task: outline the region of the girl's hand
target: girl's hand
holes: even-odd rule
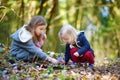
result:
[[[58,60],[55,59],[50,57],[46,57],[48,58],[46,59],[54,64],[58,64]]]
[[[77,51],[76,53],[75,51],[74,56],[79,57],[79,53]]]
[[[40,34],[42,35],[42,40],[46,40],[47,39],[47,35],[44,33]]]
[[[64,60],[60,60],[59,63],[61,64],[65,64],[65,61]]]
[[[58,60],[60,64],[65,64],[65,61],[62,57],[58,56],[57,60]]]
[[[52,57],[51,62],[54,64],[58,64],[58,60],[57,60],[53,58]]]

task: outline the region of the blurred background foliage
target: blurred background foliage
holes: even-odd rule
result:
[[[10,35],[23,25],[28,23],[32,17],[38,15],[42,15],[47,21],[48,25],[46,31],[47,35],[47,39],[43,48],[45,52],[50,51],[52,51],[59,54],[64,52],[64,49],[65,45],[60,42],[58,36],[59,29],[65,24],[70,24],[79,30],[84,30],[88,39],[90,43],[92,48],[94,49],[96,57],[96,59],[100,59],[104,57],[108,57],[111,59],[118,57],[120,57],[120,1],[118,0],[0,0],[0,43],[4,43],[6,46],[10,46],[11,40]]]

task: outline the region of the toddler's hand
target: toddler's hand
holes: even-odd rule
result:
[[[79,57],[79,53],[77,51],[76,53],[75,51],[74,56]]]

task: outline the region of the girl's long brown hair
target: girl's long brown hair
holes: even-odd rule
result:
[[[47,23],[45,19],[41,16],[35,16],[35,18],[34,16],[26,27],[26,31],[27,30],[32,33],[33,37],[34,44],[35,43],[38,41],[40,41],[41,38],[38,38],[35,34],[34,30],[39,26],[45,25],[46,27],[47,25]]]

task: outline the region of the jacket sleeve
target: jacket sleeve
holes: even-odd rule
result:
[[[44,60],[49,56],[40,49],[41,48],[36,47],[32,40],[29,40],[29,41],[25,43],[21,43],[21,42],[18,44],[17,45],[22,48],[29,52],[29,53],[34,54],[35,54],[40,58]]]
[[[78,39],[82,45],[81,48],[77,51],[81,56],[83,54],[90,49],[90,45],[88,41],[84,35],[85,34],[83,34],[79,36]]]
[[[66,44],[66,48],[65,51],[66,49],[65,54],[65,64],[67,64],[70,58],[70,51],[69,44]]]

